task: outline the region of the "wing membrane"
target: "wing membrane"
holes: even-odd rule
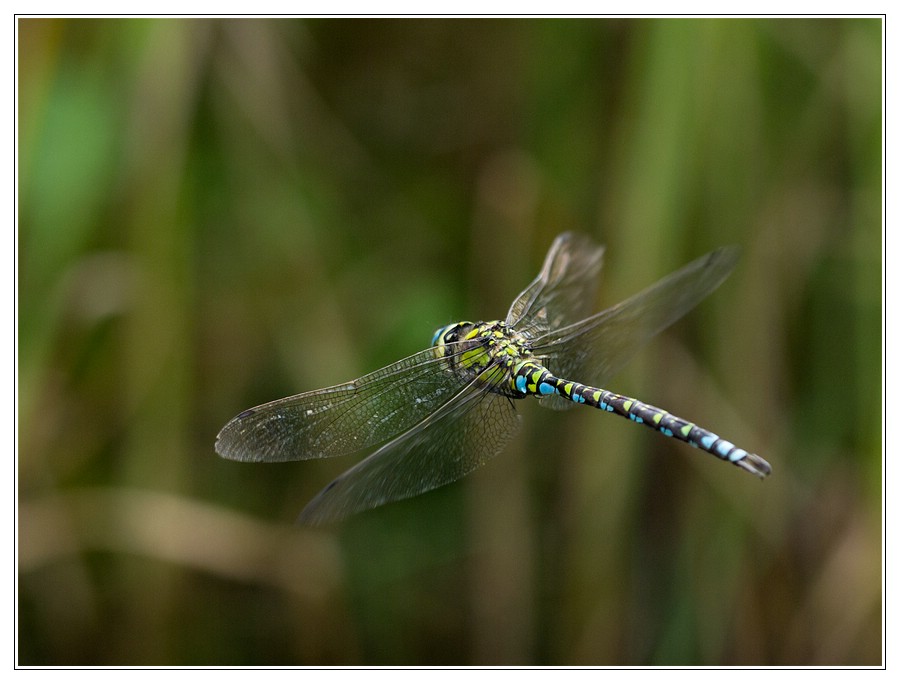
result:
[[[414,425],[441,406],[460,389],[460,380],[447,368],[447,357],[437,358],[434,349],[427,349],[351,382],[273,401],[243,412],[226,424],[217,437],[215,449],[221,456],[238,461],[269,462],[331,457],[351,453],[386,441]],[[451,352],[454,345],[447,345]]]
[[[317,495],[301,513],[300,522],[306,524],[321,524],[342,519],[352,514],[390,502],[412,497],[458,480],[496,455],[518,429],[520,422],[511,398],[490,391],[483,378],[491,377],[489,368],[432,414],[425,417],[417,424],[341,475]]]
[[[515,300],[511,306],[505,322],[514,328],[535,333],[548,332],[576,322],[588,315],[595,300],[599,273],[602,266],[603,247],[597,245],[586,236],[572,233],[564,233],[556,238],[549,251],[539,274],[532,282]]]
[[[538,335],[533,341],[535,355],[544,360],[550,369],[561,377],[574,379],[586,384],[602,387],[651,338],[683,316],[719,286],[732,270],[739,256],[739,248],[725,247],[704,255],[623,302],[581,321]]]

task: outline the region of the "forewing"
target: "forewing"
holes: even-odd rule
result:
[[[217,437],[215,448],[221,456],[238,461],[271,462],[331,457],[354,452],[386,441],[414,425],[441,406],[460,389],[463,383],[449,370],[446,358],[437,358],[433,349],[427,349],[351,382],[278,400],[244,411],[227,423]]]
[[[602,264],[603,247],[596,244],[586,236],[573,233],[563,233],[555,239],[536,278],[514,301],[507,315],[506,323],[518,331],[536,335],[566,326],[582,319],[589,314],[595,301],[599,274]]]
[[[457,480],[485,463],[499,452],[517,430],[519,421],[512,399],[491,391],[477,379],[467,386],[437,411],[425,418],[333,481],[308,504],[300,516],[300,522],[306,524],[320,524],[339,520],[358,512],[390,502],[412,497]]]
[[[738,247],[721,248],[699,258],[621,303],[586,319],[558,330],[548,332],[533,340],[534,352],[555,375],[590,385],[602,387],[651,338],[683,316],[719,286],[731,272],[739,256]],[[570,402],[544,402],[555,409]]]

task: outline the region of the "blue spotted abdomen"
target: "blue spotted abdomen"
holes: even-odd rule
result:
[[[657,407],[612,392],[556,377],[538,363],[531,361],[523,361],[516,366],[512,379],[515,391],[524,396],[531,395],[539,397],[557,394],[575,403],[582,403],[630,419],[636,423],[645,425],[666,436],[675,438],[743,468],[760,477],[765,477],[772,470],[766,461],[755,454],[750,453],[713,433]]]

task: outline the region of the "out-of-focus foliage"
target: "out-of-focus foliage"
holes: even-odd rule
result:
[[[878,19],[688,20],[64,20],[22,19],[18,21],[19,135],[18,659],[25,664],[873,664],[881,663],[881,23]],[[253,404],[347,380],[425,347],[434,329],[453,320],[502,317],[513,296],[533,277],[554,235],[568,228],[587,232],[608,245],[601,305],[613,304],[710,248],[740,243],[745,255],[731,279],[714,296],[653,344],[610,386],[697,421],[770,460],[775,473],[764,483],[672,440],[587,409],[562,414],[524,405],[526,429],[498,458],[458,484],[359,516],[336,528],[308,530],[292,525],[303,504],[353,459],[254,466],[223,461],[212,451],[216,432],[231,416]]]

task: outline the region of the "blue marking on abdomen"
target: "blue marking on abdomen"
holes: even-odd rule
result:
[[[546,382],[541,382],[537,389],[539,395],[544,396],[549,395],[557,392],[556,388],[552,385]]]
[[[733,463],[739,461],[748,455],[748,453],[742,449],[735,449],[732,453],[728,455],[728,459]]]
[[[735,449],[735,446],[731,443],[725,440],[723,440],[717,445],[716,450],[722,457],[726,457],[731,450]]]
[[[719,438],[718,436],[712,433],[710,433],[701,438],[700,442],[705,449],[710,449],[712,446]]]

